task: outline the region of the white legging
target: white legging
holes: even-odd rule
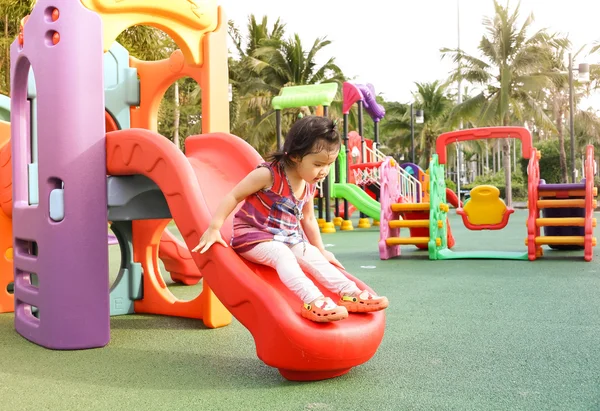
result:
[[[324,295],[305,274],[302,269],[307,271],[326,288],[332,292],[340,294],[353,294],[361,291],[354,282],[350,280],[325,258],[317,248],[307,242],[305,251],[304,244],[300,243],[290,247],[281,242],[275,241],[261,242],[248,251],[240,254],[241,256],[252,262],[272,267],[276,270],[282,282],[305,303],[309,303]]]

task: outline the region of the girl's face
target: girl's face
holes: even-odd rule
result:
[[[335,161],[339,152],[339,148],[334,151],[325,150],[325,149],[317,153],[312,153],[305,156],[300,161],[296,161],[296,171],[300,177],[310,184],[315,184],[324,179],[328,174],[331,166]]]

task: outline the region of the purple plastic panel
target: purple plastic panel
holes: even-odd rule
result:
[[[366,111],[370,115],[374,122],[379,122],[385,115],[385,110],[383,106],[379,105],[376,101],[376,95],[374,87],[372,84],[363,85],[358,83],[356,86],[360,91],[363,96],[363,104]]]
[[[539,190],[557,191],[580,190],[585,190],[585,181],[581,183],[567,183],[549,184],[545,184],[539,183]]]
[[[15,325],[17,332],[33,342],[52,349],[79,349],[103,346],[109,342],[109,295],[107,229],[106,164],[103,77],[103,49],[100,17],[82,6],[79,1],[39,0],[25,26],[23,48],[16,40],[11,46],[11,75],[12,83],[11,126],[13,173],[13,222],[15,282]],[[39,205],[30,206],[28,202],[27,165],[30,160],[28,146],[26,86],[30,64],[34,69],[38,100]],[[49,213],[51,191],[63,188],[64,183],[64,218],[60,221],[50,220]],[[53,8],[59,8],[59,20],[51,21]],[[52,39],[57,32],[61,40],[54,46]],[[38,285],[32,284],[33,273],[37,275]]]

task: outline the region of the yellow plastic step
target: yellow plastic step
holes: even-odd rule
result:
[[[585,218],[581,217],[566,217],[562,218],[558,217],[559,218],[540,218],[536,219],[536,223],[538,227],[551,226],[577,226],[581,227],[585,226]],[[596,227],[597,222],[595,218],[592,221],[592,226]]]
[[[535,243],[538,245],[579,245],[583,246],[585,242],[585,236],[541,236],[535,238]],[[592,245],[596,247],[596,239],[594,236],[592,239]]]
[[[545,200],[538,200],[537,204],[539,208],[571,208],[569,207],[578,208],[585,208],[585,199],[547,199]]]
[[[424,220],[393,220],[389,221],[389,227],[392,228],[408,228],[425,227],[425,228],[429,227],[429,220],[422,219]]]
[[[391,205],[391,207],[392,211],[396,212],[411,211],[427,211],[431,208],[429,203],[395,203]]]
[[[428,244],[429,240],[429,237],[393,237],[386,239],[387,246],[400,245],[409,245]]]

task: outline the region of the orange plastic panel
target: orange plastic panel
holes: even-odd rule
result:
[[[100,15],[103,21],[104,39],[104,52],[108,51],[119,34],[129,27],[136,25],[149,25],[160,29],[173,38],[188,60],[192,61],[199,65],[203,65],[203,54],[200,46],[203,36],[207,33],[215,30],[218,24],[218,8],[216,0],[129,0],[125,1],[105,0],[80,0],[84,6]]]
[[[165,92],[176,80],[185,77],[189,77],[193,79],[199,84],[202,91],[202,129],[203,133],[214,132],[229,132],[229,123],[228,78],[226,24],[225,18],[219,8],[219,23],[214,32],[208,33],[203,37],[203,44],[196,46],[202,50],[204,57],[202,66],[186,58],[185,53],[179,50],[175,51],[167,60],[146,62],[130,57],[130,66],[137,69],[140,80],[140,106],[131,108],[131,128],[143,128],[157,132],[157,119],[159,106]]]
[[[143,270],[143,299],[134,301],[134,312],[139,313],[144,313],[202,319],[212,327],[224,326],[231,322],[231,315],[224,310],[219,318],[208,318],[205,311],[208,307],[204,302],[203,296],[205,289],[200,296],[190,301],[183,301],[176,298],[168,289],[159,270],[158,259],[160,238],[170,220],[165,218],[156,220],[136,220],[132,222],[133,247],[134,251],[134,261],[141,263]]]

